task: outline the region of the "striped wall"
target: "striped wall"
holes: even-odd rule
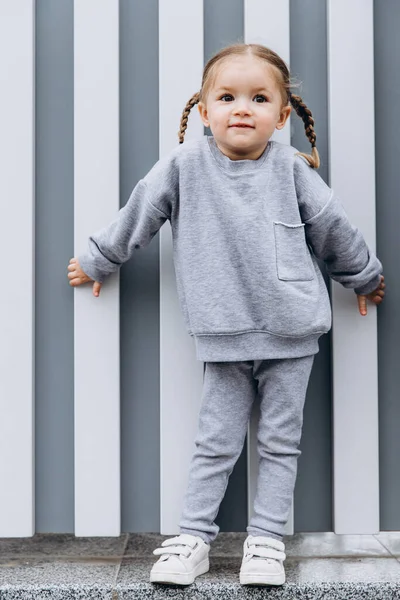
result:
[[[318,146],[323,161],[319,172],[340,197],[352,221],[358,225],[385,265],[389,296],[378,312],[373,306],[364,320],[358,315],[355,294],[329,282],[335,318],[332,333],[322,338],[308,389],[297,481],[287,531],[334,531],[338,533],[369,533],[400,528],[400,485],[391,476],[398,439],[395,423],[399,416],[395,362],[395,277],[391,281],[392,250],[398,239],[393,201],[399,170],[390,167],[397,140],[381,116],[391,110],[387,99],[400,94],[399,61],[394,44],[400,11],[395,1],[354,0],[351,7],[342,0],[257,0],[149,0],[142,2],[107,0],[0,0],[1,113],[6,115],[0,146],[4,177],[0,178],[2,221],[11,224],[0,237],[4,257],[11,254],[0,312],[0,448],[6,460],[0,461],[0,537],[32,536],[35,532],[69,532],[79,536],[115,536],[125,531],[176,534],[197,424],[204,365],[195,359],[194,344],[184,328],[175,287],[170,224],[166,223],[157,236],[104,284],[100,298],[93,298],[90,287],[71,289],[66,276],[67,260],[84,249],[88,234],[106,224],[126,202],[133,187],[154,163],[176,145],[181,110],[189,97],[199,89],[203,65],[220,47],[236,41],[261,42],[274,48],[290,65],[293,78],[302,82],[300,93],[315,115]],[[244,531],[252,509],[257,471],[256,434],[259,405],[255,404],[244,450],[232,474],[217,520],[222,531]],[[295,115],[275,139],[309,150],[300,120]],[[188,139],[201,137],[204,131],[196,111],[189,118]],[[394,36],[382,35],[390,27]]]

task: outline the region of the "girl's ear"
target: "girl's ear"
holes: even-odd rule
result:
[[[283,128],[286,123],[287,119],[288,119],[291,112],[291,106],[286,106],[282,108],[278,122],[275,128],[279,130]]]
[[[205,105],[201,102],[198,103],[198,108],[200,115],[200,116],[205,127],[209,127],[209,123],[207,110]]]

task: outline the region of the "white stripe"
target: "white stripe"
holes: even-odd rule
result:
[[[377,356],[377,322],[376,307],[369,305],[367,318],[359,316],[355,293],[335,283],[332,287],[333,315],[334,465],[334,532],[342,534],[378,533],[379,529],[379,474]],[[329,65],[329,91],[330,163],[331,185],[341,200],[351,221],[361,230],[372,250],[375,250],[375,170],[374,147],[374,67],[373,44],[373,0],[355,0],[349,3],[345,0],[328,1]]]
[[[0,110],[2,117],[0,140],[0,161],[1,167],[0,188],[2,231],[0,237],[0,250],[3,262],[0,326],[0,479],[1,483],[0,506],[0,537],[29,537],[35,533],[34,496],[34,321],[34,88],[34,2],[30,0],[0,0]]]
[[[196,360],[193,340],[186,331],[178,301],[172,257],[172,239],[170,225],[168,221],[160,232],[160,418],[161,522],[161,534],[173,534],[178,532],[182,504],[186,486],[190,460],[194,450],[194,438],[196,434],[203,376],[203,363]],[[183,109],[192,95],[200,90],[203,65],[203,0],[159,0],[159,75],[160,157],[164,156],[178,144],[178,132]],[[185,140],[202,137],[203,128],[196,106],[190,113]]]
[[[120,534],[120,448],[119,389],[119,274],[113,274],[103,286],[99,299],[92,296],[92,285],[76,288],[75,296],[75,536],[111,536]],[[88,236],[109,223],[119,209],[119,25],[118,0],[74,0],[74,126],[75,212],[74,216],[75,256],[86,250]]]
[[[258,43],[266,46],[276,52],[289,66],[290,50],[290,39],[289,0],[281,0],[277,2],[273,0],[245,0],[244,7],[244,33],[245,43]],[[258,470],[257,435],[258,423],[260,415],[259,406],[257,402],[252,413],[248,437],[248,506],[249,512],[248,517],[249,521],[252,515],[255,496]],[[290,118],[282,130],[274,132],[272,139],[290,145]],[[293,533],[293,507],[284,533],[288,535]]]

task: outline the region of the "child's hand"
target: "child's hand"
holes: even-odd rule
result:
[[[382,302],[385,294],[384,289],[386,287],[384,281],[384,277],[385,276],[381,275],[381,281],[379,286],[374,291],[367,295],[357,295],[358,305],[359,311],[362,316],[365,316],[367,313],[367,299],[374,303],[378,305]]]
[[[76,258],[71,258],[69,262],[68,271],[69,271],[68,276],[69,282],[71,286],[75,287],[87,282],[94,281],[81,269],[79,262]],[[93,293],[95,296],[99,296],[100,291],[102,284],[95,281],[93,285]]]

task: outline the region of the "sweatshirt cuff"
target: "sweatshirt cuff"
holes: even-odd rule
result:
[[[364,285],[356,288],[355,287],[354,292],[357,294],[367,295],[375,290],[379,286],[381,279],[381,274],[376,275],[371,281]]]
[[[101,283],[103,283],[105,276],[105,272],[107,269],[103,268],[103,270],[99,264],[100,260],[99,258],[93,259],[89,258],[87,254],[78,256],[78,261],[84,273],[94,281]]]

